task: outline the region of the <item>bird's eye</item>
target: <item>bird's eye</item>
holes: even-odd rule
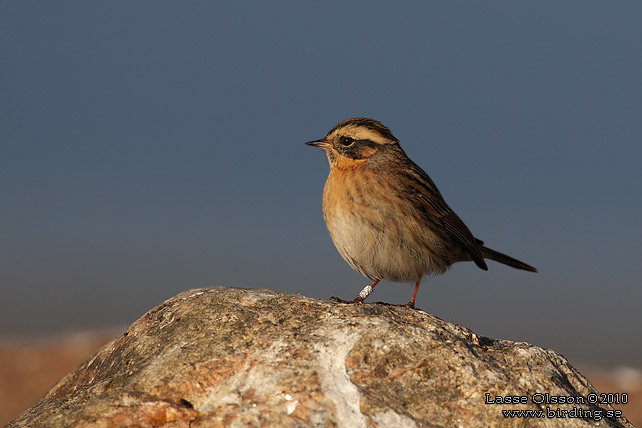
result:
[[[353,138],[349,137],[343,137],[340,139],[340,143],[345,147],[347,147],[353,144],[355,141]]]

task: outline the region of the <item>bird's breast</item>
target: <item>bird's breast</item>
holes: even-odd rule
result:
[[[325,222],[335,246],[344,259],[356,270],[370,278],[381,278],[396,281],[408,281],[415,280],[430,272],[442,270],[442,266],[436,266],[430,247],[441,245],[439,239],[424,223],[408,201],[389,180],[395,180],[384,175],[362,173],[357,170],[332,170],[324,187],[323,200],[323,213]]]

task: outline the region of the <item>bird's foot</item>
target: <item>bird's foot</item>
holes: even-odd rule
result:
[[[378,304],[388,306],[407,308],[416,309],[413,301],[406,304],[398,304],[383,302],[375,302],[373,303]]]
[[[330,299],[330,300],[338,303],[349,304],[359,304],[363,303],[363,298],[362,300],[359,296],[353,300],[350,301],[341,299],[337,297],[333,296]]]

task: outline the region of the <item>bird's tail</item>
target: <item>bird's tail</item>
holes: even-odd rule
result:
[[[524,270],[532,272],[537,272],[537,269],[527,264],[513,258],[509,256],[486,247],[481,244],[481,252],[483,257],[512,267],[518,269]]]

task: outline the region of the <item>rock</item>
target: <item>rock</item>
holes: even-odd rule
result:
[[[624,417],[615,417],[611,405],[588,402],[601,397],[591,384],[559,354],[533,345],[477,336],[468,329],[444,321],[422,311],[379,304],[347,305],[270,291],[218,287],[184,292],[148,312],[88,361],[62,379],[42,399],[10,423],[8,427],[204,427],[497,427],[509,426],[563,427],[632,427]],[[543,417],[506,418],[502,411],[541,410]],[[572,404],[559,404],[563,398]]]

